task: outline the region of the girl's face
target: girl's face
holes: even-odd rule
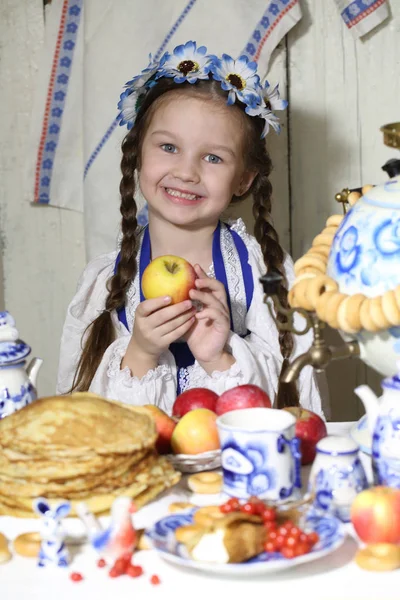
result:
[[[149,219],[153,217],[186,228],[197,228],[203,226],[216,225],[222,213],[230,203],[233,195],[241,195],[247,191],[256,173],[245,171],[243,160],[243,121],[233,108],[201,98],[171,93],[156,109],[143,140],[139,179],[141,191],[148,203]]]

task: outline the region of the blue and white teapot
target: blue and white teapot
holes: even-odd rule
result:
[[[383,395],[378,399],[372,390],[366,385],[360,386],[354,390],[362,401],[366,409],[368,428],[372,436],[372,464],[375,484],[388,486],[400,489],[400,374],[382,380]]]
[[[0,419],[1,419],[24,407],[29,404],[37,398],[36,385],[37,376],[43,361],[39,358],[33,358],[25,370],[25,358],[30,354],[31,349],[26,343],[19,339],[19,335],[15,325],[15,321],[9,313],[5,311],[0,313]]]

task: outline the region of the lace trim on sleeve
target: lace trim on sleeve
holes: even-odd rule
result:
[[[165,364],[158,365],[155,369],[150,369],[140,380],[137,376],[132,376],[129,367],[122,369],[120,367],[122,359],[125,354],[126,348],[124,347],[118,347],[113,352],[107,371],[107,375],[109,379],[113,379],[118,383],[120,383],[126,387],[131,388],[138,386],[136,385],[144,386],[151,381],[159,380],[162,378],[167,381],[172,379],[172,375],[170,367]]]
[[[190,387],[204,387],[204,381],[208,378],[215,381],[218,381],[222,379],[228,379],[243,376],[242,370],[238,362],[233,363],[228,370],[222,371],[213,371],[210,376],[199,364],[196,360],[195,363],[187,368],[189,375]]]

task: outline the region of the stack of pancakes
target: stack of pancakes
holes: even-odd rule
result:
[[[119,496],[131,497],[138,508],[156,497],[160,492],[176,483],[180,476],[165,458],[158,456],[154,448],[157,435],[153,420],[144,410],[104,399],[89,393],[78,393],[68,396],[58,396],[40,399],[0,421],[0,514],[22,517],[33,517],[32,500],[40,496],[54,501],[63,499],[71,502],[73,510],[76,503],[84,501],[94,514],[107,514],[115,498]]]

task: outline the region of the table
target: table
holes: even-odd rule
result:
[[[152,550],[137,552],[135,562],[143,567],[144,575],[136,579],[125,576],[115,579],[109,578],[105,569],[95,567],[97,557],[91,547],[86,547],[76,556],[68,570],[53,568],[38,569],[35,559],[25,559],[16,555],[9,563],[0,566],[0,597],[5,600],[107,600],[114,598],[121,600],[152,600],[159,599],[184,600],[201,598],[209,600],[223,599],[232,600],[237,598],[273,600],[306,598],[310,600],[378,600],[398,600],[400,596],[400,570],[388,573],[370,573],[359,568],[353,560],[357,547],[351,525],[347,525],[348,535],[343,545],[328,557],[278,573],[249,578],[230,578],[198,572],[169,564],[163,560]],[[166,513],[168,505],[173,501],[190,499],[190,494],[183,479],[179,484],[145,507],[135,515],[135,523],[138,528],[150,525]],[[11,539],[18,534],[37,528],[37,521],[0,517],[0,530]],[[327,430],[331,434],[347,434],[353,423],[330,423]],[[70,581],[68,574],[73,571],[79,571],[85,579],[77,584]],[[151,574],[157,574],[161,581],[160,585],[153,585],[149,582]],[[361,455],[365,467],[370,474],[369,457]]]

